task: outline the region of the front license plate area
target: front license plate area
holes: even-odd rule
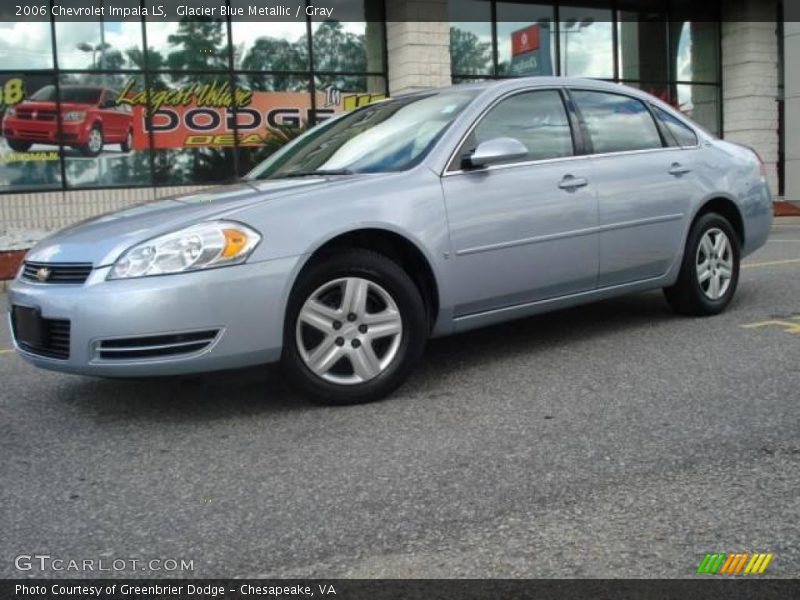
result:
[[[19,306],[12,306],[12,324],[14,331],[14,335],[18,343],[34,348],[41,348],[46,347],[47,340],[46,333],[40,311],[39,309]]]

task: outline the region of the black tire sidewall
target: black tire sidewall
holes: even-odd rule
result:
[[[327,404],[355,404],[379,399],[390,393],[402,383],[421,355],[427,338],[427,322],[424,303],[414,282],[396,263],[378,253],[367,251],[353,250],[330,256],[309,267],[301,273],[290,295],[284,323],[284,337],[282,361],[292,380],[317,401]],[[361,384],[347,385],[336,384],[320,378],[308,368],[299,353],[296,340],[296,324],[299,312],[310,295],[326,283],[343,277],[359,277],[370,280],[388,292],[397,304],[402,320],[403,334],[396,358],[386,370],[370,381]]]
[[[81,152],[84,156],[91,157],[95,157],[99,156],[102,152],[105,146],[105,141],[103,138],[103,133],[102,128],[99,124],[95,124],[91,127],[90,132],[93,130],[98,130],[100,133],[102,142],[100,149],[96,152],[92,151],[88,143],[83,145],[79,148]]]
[[[738,235],[734,231],[727,219],[715,213],[709,213],[700,217],[695,224],[690,234],[683,266],[684,271],[681,284],[689,287],[690,296],[692,300],[704,314],[717,314],[723,311],[734,297],[738,285],[741,251]],[[712,300],[705,295],[698,280],[696,272],[696,258],[699,244],[703,237],[709,229],[719,229],[724,232],[730,242],[733,259],[733,266],[730,284],[725,294],[719,300]]]
[[[29,150],[33,144],[30,142],[22,140],[6,139],[7,143],[12,150],[16,152],[25,152]]]
[[[129,131],[126,135],[125,139],[120,145],[122,152],[126,153],[130,152],[132,148],[132,131]],[[129,139],[131,142],[129,145]]]

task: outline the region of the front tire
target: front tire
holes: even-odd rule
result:
[[[291,380],[318,402],[335,405],[354,404],[372,401],[385,397],[402,384],[423,352],[428,333],[425,305],[417,287],[407,273],[397,264],[380,254],[368,250],[352,249],[322,259],[302,272],[290,296],[284,327],[284,348],[282,362]]]
[[[79,150],[85,157],[97,157],[102,151],[104,146],[104,142],[102,129],[99,124],[94,124],[89,132],[87,143],[79,146]]]
[[[733,297],[738,283],[740,264],[740,241],[735,231],[726,218],[716,213],[706,213],[696,220],[689,234],[677,282],[673,286],[664,289],[665,297],[672,308],[678,313],[693,316],[707,316],[721,313],[728,305]]]
[[[7,144],[13,151],[20,152],[25,152],[29,150],[32,146],[32,142],[21,140],[10,139],[6,139]]]

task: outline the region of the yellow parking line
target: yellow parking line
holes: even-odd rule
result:
[[[0,354],[12,353],[15,351],[12,349],[0,349]]]
[[[742,328],[752,329],[753,328],[758,328],[770,326],[774,326],[781,327],[785,332],[795,334],[800,333],[800,323],[795,323],[784,320],[768,320],[764,321],[756,322],[741,325]],[[793,319],[797,319],[796,317],[792,317]]]
[[[741,267],[742,269],[751,268],[771,266],[790,264],[800,263],[800,257],[795,259],[790,259],[764,262],[756,263],[743,264]]]

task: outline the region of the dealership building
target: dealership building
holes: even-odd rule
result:
[[[0,279],[12,275],[23,250],[49,231],[114,209],[235,180],[306,127],[348,109],[389,96],[468,81],[535,75],[557,75],[598,78],[642,89],[675,106],[716,135],[754,147],[765,162],[768,178],[781,210],[790,212],[800,204],[800,20],[791,20],[792,2],[775,0],[733,0],[698,3],[687,0],[562,0],[553,2],[520,0],[336,0],[312,3],[333,7],[332,15],[280,21],[250,21],[229,16],[192,21],[145,17],[134,20],[65,21],[58,18],[0,22],[0,108],[3,126],[0,141]],[[137,8],[159,4],[144,0],[104,0]],[[251,6],[251,0],[231,0],[219,3],[233,8]]]

